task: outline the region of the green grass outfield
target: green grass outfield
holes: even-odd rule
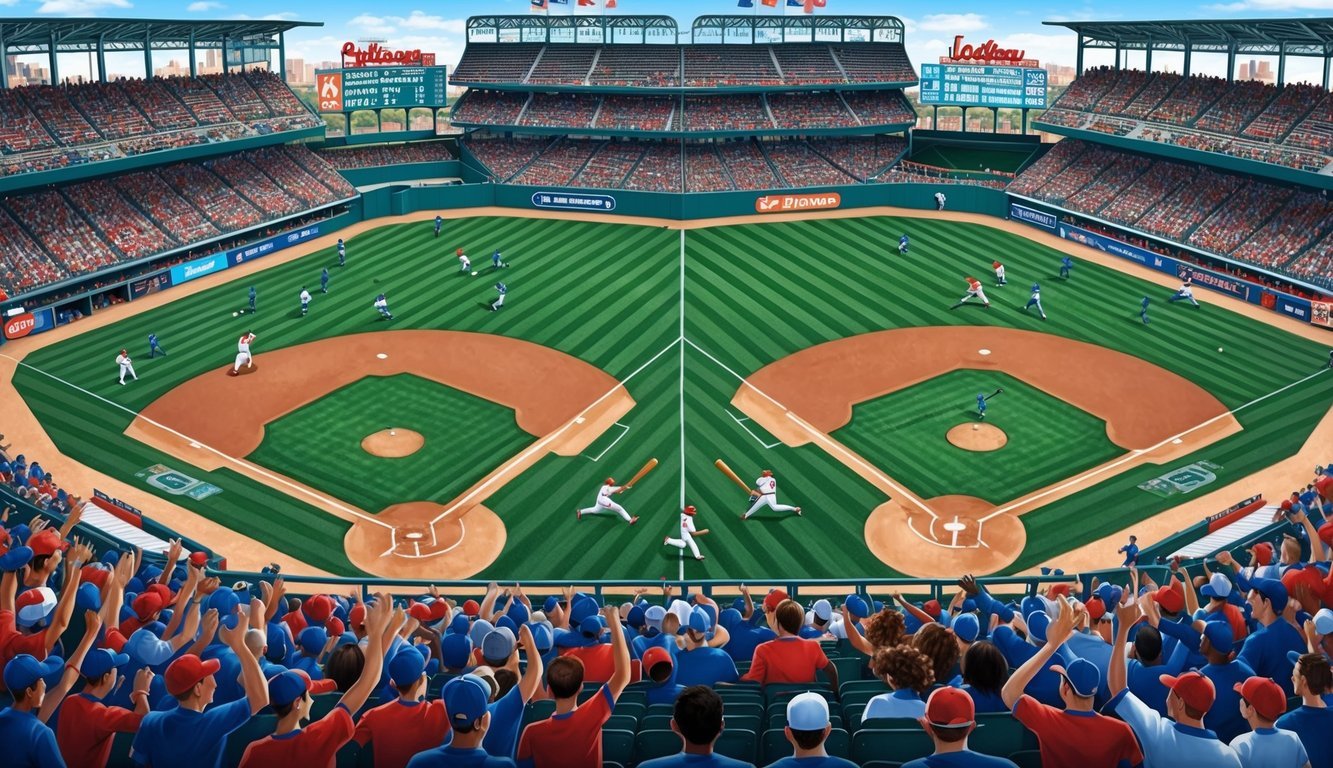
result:
[[[850,423],[831,435],[924,499],[952,494],[972,495],[999,505],[1096,466],[1126,452],[1108,439],[1104,421],[1013,377],[992,371],[966,369],[954,371],[855,406]],[[978,421],[975,398],[979,391],[989,395],[1002,387],[1004,392],[989,399],[985,422],[1004,431],[1009,441],[997,451],[977,452],[956,447],[943,438],[952,427]]]
[[[268,424],[261,445],[246,458],[372,513],[406,500],[447,503],[536,439],[518,427],[513,409],[411,374],[363,378]],[[363,437],[390,427],[412,429],[426,440],[419,451],[407,457],[388,458],[369,456],[360,446]]]
[[[723,227],[686,233],[682,266],[680,233],[662,228],[525,219],[476,218],[447,222],[445,236],[434,240],[429,222],[379,228],[348,240],[348,268],[334,270],[329,296],[316,295],[308,318],[299,319],[297,293],[336,258],[328,249],[39,350],[25,362],[62,380],[21,368],[15,384],[63,452],[91,467],[134,483],[133,473],[159,462],[218,485],[225,492],[202,501],[163,496],[318,567],[354,574],[341,549],[347,523],[227,470],[201,472],[122,436],[133,414],[179,382],[232,361],[235,336],[252,325],[261,335],[255,352],[381,327],[369,302],[387,289],[397,328],[439,328],[504,334],[563,350],[622,378],[638,405],[620,421],[630,428],[596,463],[585,457],[546,457],[487,501],[506,523],[507,547],[482,578],[573,579],[675,576],[682,570],[687,577],[802,578],[892,574],[863,545],[864,518],[885,497],[819,448],[764,448],[775,440],[728,413],[740,376],[813,344],[875,330],[924,325],[976,326],[981,339],[988,324],[1049,332],[1135,354],[1194,380],[1234,408],[1317,370],[1327,350],[1276,328],[1217,308],[1154,304],[1151,327],[1137,322],[1138,300],[1145,292],[1164,301],[1171,291],[1079,260],[1069,283],[1055,279],[1060,254],[1012,234],[941,220],[882,217]],[[1134,485],[1167,469],[1144,466],[1024,516],[1029,546],[1014,568],[1024,568],[1171,506]],[[1322,376],[1239,412],[1245,432],[1171,465],[1206,459],[1221,464],[1220,485],[1294,453],[1333,400],[1333,386]],[[764,514],[742,524],[745,495],[711,465],[722,457],[748,481],[768,467],[779,476],[782,500],[805,506],[804,518]],[[607,516],[575,523],[570,509],[588,505],[605,476],[627,477],[651,456],[662,464],[621,500],[642,521],[633,528]],[[682,494],[699,507],[706,562],[682,562],[660,540],[673,531]],[[480,305],[494,296],[488,265],[476,279],[458,274],[452,250],[461,244],[480,266],[497,246],[513,266],[502,274],[510,289],[504,312],[490,313]],[[1011,286],[991,292],[994,310],[947,310],[965,289],[964,274],[984,274],[994,254],[1007,263]],[[158,333],[170,357],[136,361],[141,381],[119,388],[112,359],[121,346],[143,355],[148,332]],[[1019,312],[1033,279],[1041,281],[1049,322]],[[234,318],[252,281],[259,289],[259,316]],[[914,240],[910,258],[897,257],[895,243],[904,231]],[[345,468],[345,472],[370,474],[369,464]]]

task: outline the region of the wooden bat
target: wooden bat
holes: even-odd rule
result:
[[[741,480],[739,476],[720,458],[714,461],[716,467],[734,482],[748,493],[752,492],[753,488]]]
[[[640,470],[625,485],[622,489],[627,490],[633,487],[635,483],[641,479],[658,465],[658,458],[650,458]]]
[[[993,393],[982,398],[987,401],[997,395],[1003,392],[1003,388],[997,388],[997,390]]]

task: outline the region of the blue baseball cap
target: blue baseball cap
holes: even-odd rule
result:
[[[955,618],[952,624],[952,628],[956,636],[961,640],[968,643],[975,642],[980,633],[980,626],[978,618],[974,614],[968,613],[964,613]]]
[[[595,599],[583,593],[576,593],[571,601],[570,610],[570,624],[580,624],[586,617],[597,614],[599,610],[599,605]]]
[[[850,615],[856,619],[864,618],[870,615],[870,607],[862,597],[855,594],[847,596],[844,603]]]
[[[477,619],[471,626],[469,630],[469,638],[474,647],[479,647],[487,634],[488,634],[496,627],[488,621],[483,619]]]
[[[446,629],[446,634],[461,634],[466,635],[470,629],[470,622],[466,614],[459,611],[451,620]]]
[[[601,616],[595,613],[583,618],[578,625],[579,633],[585,638],[595,640],[599,639],[606,626]]]
[[[1234,634],[1229,622],[1222,620],[1206,621],[1202,633],[1214,649],[1221,653],[1229,653],[1234,647]]]
[[[279,707],[290,705],[305,695],[309,688],[308,676],[293,670],[288,670],[275,675],[268,680],[269,699],[272,706]]]
[[[539,652],[545,652],[550,650],[554,644],[554,635],[551,625],[546,622],[533,622],[528,624],[533,636],[536,647]]]
[[[174,653],[170,644],[162,640],[148,628],[141,628],[134,632],[124,645],[123,651],[133,659],[144,666],[155,667],[165,663],[170,660]]]
[[[483,639],[481,647],[483,657],[488,660],[502,662],[508,659],[514,651],[516,646],[515,636],[508,627],[499,627],[486,635]]]
[[[1098,692],[1101,677],[1099,669],[1094,663],[1082,658],[1076,658],[1066,666],[1054,665],[1049,667],[1050,671],[1060,674],[1078,696],[1083,697],[1092,697]]]
[[[237,620],[236,613],[241,599],[231,587],[220,587],[207,597],[203,610],[217,609],[221,625],[231,628],[235,627]]]
[[[94,584],[86,582],[80,584],[76,593],[75,604],[75,609],[85,611],[90,610],[96,612],[100,610],[102,603],[100,589]]]
[[[636,629],[644,626],[645,620],[645,610],[641,607],[635,604],[627,613],[625,621],[627,625]]]
[[[502,615],[495,621],[495,629],[506,629],[512,633],[517,631],[518,625],[507,613],[506,615]]]
[[[321,652],[328,639],[328,634],[325,628],[321,626],[308,626],[300,632],[297,641],[303,652],[309,655],[316,655]]]
[[[1214,572],[1210,578],[1209,582],[1200,589],[1200,594],[1207,597],[1224,599],[1228,597],[1232,590],[1232,583],[1225,575],[1219,572]]]
[[[1020,606],[1020,614],[1026,618],[1035,612],[1046,612],[1046,603],[1038,597],[1030,596],[1022,599]]]
[[[389,678],[394,685],[401,686],[407,685],[419,679],[424,673],[426,660],[418,651],[415,646],[407,646],[400,649],[389,663]]]
[[[465,725],[470,724],[480,719],[486,714],[490,688],[486,682],[476,675],[466,674],[450,680],[444,685],[441,694],[445,707],[449,715],[451,724]]]
[[[60,672],[64,665],[63,659],[57,656],[50,655],[43,661],[38,661],[34,656],[27,654],[18,654],[4,666],[3,679],[6,687],[12,694],[26,689],[36,684],[38,680]]]
[[[559,604],[559,598],[555,596],[548,596],[543,603],[543,612],[550,614]]]
[[[515,601],[509,608],[504,618],[509,618],[517,625],[521,625],[527,623],[530,618],[530,612],[525,604],[520,601]]]
[[[26,546],[17,546],[9,549],[4,555],[0,556],[0,572],[14,572],[19,570],[28,564],[33,558],[33,552],[31,548]],[[18,541],[17,534],[13,538]]]
[[[1026,619],[1029,637],[1036,642],[1043,643],[1046,641],[1046,635],[1050,622],[1050,616],[1043,611],[1037,611],[1028,615]]]
[[[688,629],[700,633],[706,633],[710,627],[710,623],[707,615],[697,607],[691,611],[688,621]]]
[[[130,661],[130,657],[123,653],[116,653],[110,649],[91,649],[86,656],[79,670],[81,675],[90,679],[95,680],[101,677],[112,669],[122,667]]]
[[[467,667],[471,659],[472,649],[472,642],[466,634],[446,634],[441,640],[441,661],[444,667],[451,669],[462,669]]]
[[[1281,613],[1285,608],[1288,601],[1288,592],[1282,582],[1274,579],[1259,578],[1250,580],[1251,588],[1269,600],[1275,613]]]

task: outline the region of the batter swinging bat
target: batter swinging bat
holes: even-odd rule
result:
[[[1003,392],[1003,388],[998,388],[995,392],[982,399],[987,400],[987,401],[993,397]]]
[[[752,487],[742,481],[738,475],[721,459],[716,459],[714,465],[734,482],[748,493],[752,491]]]
[[[644,477],[648,473],[658,465],[658,459],[651,457],[645,464],[625,485],[623,489],[627,490],[633,487],[635,483]]]

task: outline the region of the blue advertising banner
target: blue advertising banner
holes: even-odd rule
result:
[[[1222,274],[1137,247],[1072,225],[1061,224],[1057,226],[1059,236],[1095,249],[1131,260],[1153,269],[1184,279],[1189,276],[1195,285],[1228,294],[1249,302],[1251,290],[1260,292],[1256,286],[1228,275]]]
[[[1312,303],[1308,300],[1274,292],[1275,303],[1274,308],[1277,312],[1308,322],[1313,322]]]
[[[615,209],[615,200],[613,196],[594,194],[573,194],[545,191],[532,194],[532,203],[535,207],[579,210],[610,211]]]
[[[56,326],[54,308],[33,309],[32,312],[35,323],[28,335],[32,335],[54,329]]]
[[[218,253],[211,256],[176,265],[170,268],[170,276],[172,285],[178,285],[200,277],[226,269],[229,265],[226,253]]]
[[[1032,224],[1052,232],[1056,230],[1058,219],[1055,215],[1010,202],[1010,218]]]
[[[320,232],[320,227],[317,223],[308,227],[277,236],[230,251],[228,255],[229,266],[235,266],[242,263],[247,262],[312,238],[318,236]]]

